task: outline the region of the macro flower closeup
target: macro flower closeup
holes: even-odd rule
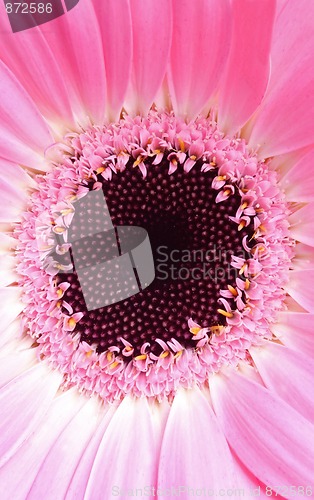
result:
[[[80,0],[73,9],[50,22],[12,33],[4,1],[0,7],[0,249],[1,267],[0,290],[0,500],[103,500],[122,497],[259,497],[300,498],[314,496],[314,297],[314,2],[310,0]]]

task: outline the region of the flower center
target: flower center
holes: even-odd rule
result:
[[[39,357],[47,359],[64,373],[64,386],[75,385],[108,401],[121,398],[126,393],[159,397],[170,396],[181,385],[206,384],[209,376],[225,366],[244,360],[250,363],[248,348],[272,337],[270,326],[285,300],[284,286],[293,252],[293,243],[289,235],[286,204],[270,162],[261,162],[239,137],[225,137],[212,118],[200,118],[188,124],[170,114],[151,111],[146,118],[125,116],[117,123],[67,135],[58,148],[59,159],[45,176],[37,176],[38,189],[34,191],[29,206],[15,232],[18,242],[20,286],[24,289],[24,322],[26,333],[32,337]]]
[[[59,275],[60,282],[67,282],[71,285],[63,296],[76,313],[85,313],[76,328],[82,341],[96,344],[99,353],[113,346],[121,346],[121,337],[131,344],[134,349],[134,355],[139,355],[142,344],[148,341],[155,353],[160,352],[160,346],[154,342],[158,338],[166,342],[174,337],[186,347],[195,347],[187,322],[191,318],[207,327],[225,324],[225,317],[218,313],[220,290],[235,285],[237,273],[231,265],[232,254],[242,258],[245,253],[242,243],[244,232],[238,231],[237,224],[230,219],[236,212],[241,203],[241,198],[238,192],[224,198],[220,203],[216,203],[217,191],[211,186],[217,173],[216,169],[201,172],[204,161],[198,160],[189,174],[181,168],[169,175],[169,151],[165,151],[161,162],[154,166],[152,157],[146,160],[147,174],[144,178],[140,171],[133,168],[135,160],[130,160],[125,171],[114,176],[109,182],[98,173],[97,179],[101,186],[114,226],[139,226],[147,230],[153,253],[155,268],[155,279],[148,287],[126,299],[111,305],[88,311],[80,283],[80,273],[64,273]],[[102,222],[100,218],[99,225],[95,220],[92,231],[99,237],[89,239],[81,251],[90,256],[90,263],[95,264],[97,256],[92,247],[96,244],[99,248],[108,246],[109,240],[105,233],[100,237]],[[110,290],[110,282],[106,284],[106,276],[99,276],[101,286],[93,292],[99,297],[99,303]],[[82,231],[89,222],[80,219],[80,226]],[[85,262],[87,278],[88,268]]]

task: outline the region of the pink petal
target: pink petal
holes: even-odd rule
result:
[[[0,466],[6,463],[14,454],[26,439],[36,430],[53,399],[59,387],[62,377],[60,373],[56,372],[52,372],[41,362],[22,374],[5,386],[0,391],[0,404],[1,412],[0,431],[1,435],[0,456]]]
[[[171,29],[172,17],[171,0],[135,0],[130,1],[132,19],[133,33],[133,71],[134,93],[132,107],[135,111],[144,114],[148,111],[152,104],[157,93],[161,86],[165,74],[169,56],[171,41]]]
[[[13,456],[0,470],[0,490],[6,493],[6,498],[20,500],[33,497],[28,496],[29,491],[49,451],[58,439],[62,432],[66,428],[82,406],[82,399],[78,397],[76,391],[69,390],[55,398],[41,423],[22,445]],[[46,484],[46,490],[45,495],[41,498],[46,498],[51,486],[52,476]],[[59,467],[62,471],[67,462],[64,454],[62,459],[59,463]],[[64,449],[64,453],[71,451]]]
[[[279,155],[274,157],[272,161],[272,165],[277,172],[280,180],[290,169],[294,167],[296,163],[298,163],[308,154],[313,150],[313,146],[308,146],[294,151]]]
[[[173,0],[173,37],[170,62],[169,79],[169,85],[171,97],[175,113],[192,120],[208,102],[218,85],[225,63],[229,48],[231,16],[229,2],[224,0],[199,0],[195,1],[185,0]]]
[[[139,488],[139,485],[150,485],[155,484],[155,475],[157,455],[154,439],[154,427],[146,398],[134,399],[126,396],[113,416],[104,435],[96,456],[90,476],[85,496],[86,500],[97,498],[111,498],[114,487],[122,490]]]
[[[24,372],[32,366],[37,362],[35,354],[33,349],[28,349],[18,352],[13,353],[15,354],[6,354],[3,356],[1,356],[0,367],[0,388],[1,388]],[[1,350],[0,354],[2,354]]]
[[[16,240],[8,235],[1,232],[0,233],[0,256],[5,255],[10,252],[14,250],[16,246],[17,240]]]
[[[108,108],[107,114],[109,119],[114,120],[118,119],[123,105],[130,78],[132,53],[132,26],[129,2],[128,0],[101,0],[92,0],[100,26],[102,38],[105,63],[107,84]]]
[[[79,2],[70,12],[40,27],[57,60],[71,99],[71,107],[81,125],[88,125],[90,119],[99,125],[104,121],[106,100],[106,80],[101,36],[99,26],[91,0],[85,0]]]
[[[250,348],[249,351],[258,370],[267,388],[276,393],[285,401],[310,421],[313,421],[314,411],[314,394],[313,390],[314,380],[314,363],[311,358],[281,345],[271,342],[267,342],[266,346]]]
[[[1,270],[0,281],[0,287],[6,286],[11,284],[17,281],[18,277],[15,271],[16,264],[16,260],[13,256],[7,255],[0,255],[0,266]]]
[[[272,69],[268,92],[257,114],[249,144],[251,146],[261,145],[260,154],[264,157],[273,156],[300,148],[313,143],[314,115],[314,75],[313,71],[314,37],[313,23],[314,11],[314,3],[307,0],[300,0],[296,10],[294,0],[289,0],[286,4],[277,19],[274,28],[273,44],[271,56],[272,60]]]
[[[234,0],[233,5],[233,31],[231,49],[223,82],[219,107],[219,124],[224,131],[232,135],[243,126],[261,102],[265,93],[270,73],[270,49],[276,2],[269,0],[261,2],[252,2],[252,0]]]
[[[0,214],[0,222],[15,222],[20,220],[21,213],[26,207],[27,193],[4,180],[0,176],[0,196],[2,204]]]
[[[215,411],[229,443],[238,457],[251,472],[266,485],[278,486],[287,485],[309,485],[312,481],[314,466],[314,426],[281,399],[262,386],[245,378],[234,371],[230,372],[230,377],[216,376],[210,381],[211,394]]]
[[[28,174],[26,170],[17,165],[6,160],[0,160],[0,179],[4,180],[18,188],[22,191],[27,189],[36,187],[37,185],[36,181]]]
[[[310,312],[314,312],[314,301],[313,290],[314,270],[299,270],[295,271],[289,271],[289,282],[285,286],[286,291],[291,295],[293,299],[297,301],[306,311]]]
[[[85,400],[82,407],[68,424],[60,435],[56,439],[40,468],[29,492],[28,498],[33,499],[44,498],[48,500],[54,500],[58,498],[64,498],[77,465],[92,437],[96,426],[99,409],[96,398],[88,399],[84,398]],[[65,461],[65,450],[70,451],[70,455]],[[49,490],[47,490],[47,484],[49,484]]]
[[[300,269],[305,269],[307,270],[314,269],[314,248],[310,246],[305,245],[301,243],[298,243],[295,247],[295,254],[292,263],[293,269],[299,270]]]
[[[314,318],[314,314],[294,312],[281,312],[278,316],[276,323],[272,325],[271,329],[282,343],[289,347],[303,353],[314,357],[314,334],[313,330]]]
[[[265,486],[241,463],[237,457],[233,453],[233,457],[235,465],[238,488],[238,491],[241,491],[241,495],[245,498],[245,494],[249,493],[251,497],[265,498],[265,499],[270,497],[265,494]],[[275,499],[280,500],[282,497],[278,495]]]
[[[314,202],[306,205],[289,216],[289,221],[291,225],[290,230],[293,238],[301,242],[314,247],[314,220],[313,218]]]
[[[12,33],[5,10],[3,1],[0,5],[0,24],[1,32],[7,35],[0,37],[0,47],[1,59],[13,72],[29,94],[45,117],[58,122],[62,121],[69,126],[73,125],[73,120],[67,90],[58,64],[53,53],[53,47],[50,48],[38,28],[32,28],[32,34],[28,30]]]
[[[21,291],[18,287],[10,287],[6,288],[2,287],[0,289],[0,308],[1,326],[1,330],[5,330],[17,317],[21,312],[23,310],[24,306],[20,299]]]
[[[107,428],[117,408],[113,405],[105,409],[105,412],[97,426],[89,443],[86,448],[85,452],[77,466],[69,485],[65,499],[70,500],[74,498],[77,500],[84,499],[85,492],[91,471],[96,455],[102,439]]]
[[[20,341],[21,331],[21,323],[19,319],[17,319],[13,322],[12,322],[7,326],[5,326],[1,325],[0,340],[0,342],[1,352],[3,347],[7,348],[7,345],[12,343],[12,339],[14,342],[17,338],[19,342]]]
[[[161,489],[191,485],[196,489],[207,488],[215,490],[233,488],[235,481],[232,457],[226,441],[211,407],[197,387],[190,390],[180,390],[176,394],[171,408],[162,443],[158,477],[158,483]]]
[[[0,105],[0,156],[14,162],[37,168],[43,163],[43,155],[46,148],[54,141],[47,125],[40,114],[33,101],[10,70],[0,60],[0,92],[1,96]]]
[[[314,159],[314,151],[310,151],[308,154],[295,164],[293,168],[287,172],[285,176],[281,179],[280,184],[285,193],[286,199],[291,202],[314,202],[314,171],[313,167]]]

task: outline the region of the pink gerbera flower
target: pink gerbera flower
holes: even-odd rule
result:
[[[0,119],[1,265],[0,407],[1,411],[0,483],[1,499],[107,499],[119,496],[249,496],[312,497],[314,462],[313,326],[314,236],[312,215],[314,203],[313,138],[314,114],[314,3],[310,0],[125,0],[82,0],[66,15],[28,31],[11,34],[3,3],[1,7]],[[151,261],[137,257],[138,245],[151,246],[156,276],[147,274]],[[118,268],[123,259],[127,264],[132,253],[132,265]],[[133,241],[125,248],[125,234]]]

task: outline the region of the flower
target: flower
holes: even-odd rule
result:
[[[1,17],[0,110],[1,143],[1,281],[0,391],[1,423],[0,483],[3,498],[110,498],[140,491],[150,497],[181,494],[182,498],[200,494],[228,496],[277,495],[286,498],[312,495],[314,460],[312,325],[314,310],[312,284],[314,277],[312,207],[314,199],[313,150],[314,99],[313,86],[313,3],[308,0],[291,1],[211,0],[82,0],[71,12],[45,25],[11,35],[4,10]],[[156,265],[156,280],[141,276],[142,264],[123,268],[123,277],[114,274],[116,261],[132,252],[128,246],[123,252],[124,234],[132,234],[132,250],[144,233],[129,231],[134,226],[147,230]]]

